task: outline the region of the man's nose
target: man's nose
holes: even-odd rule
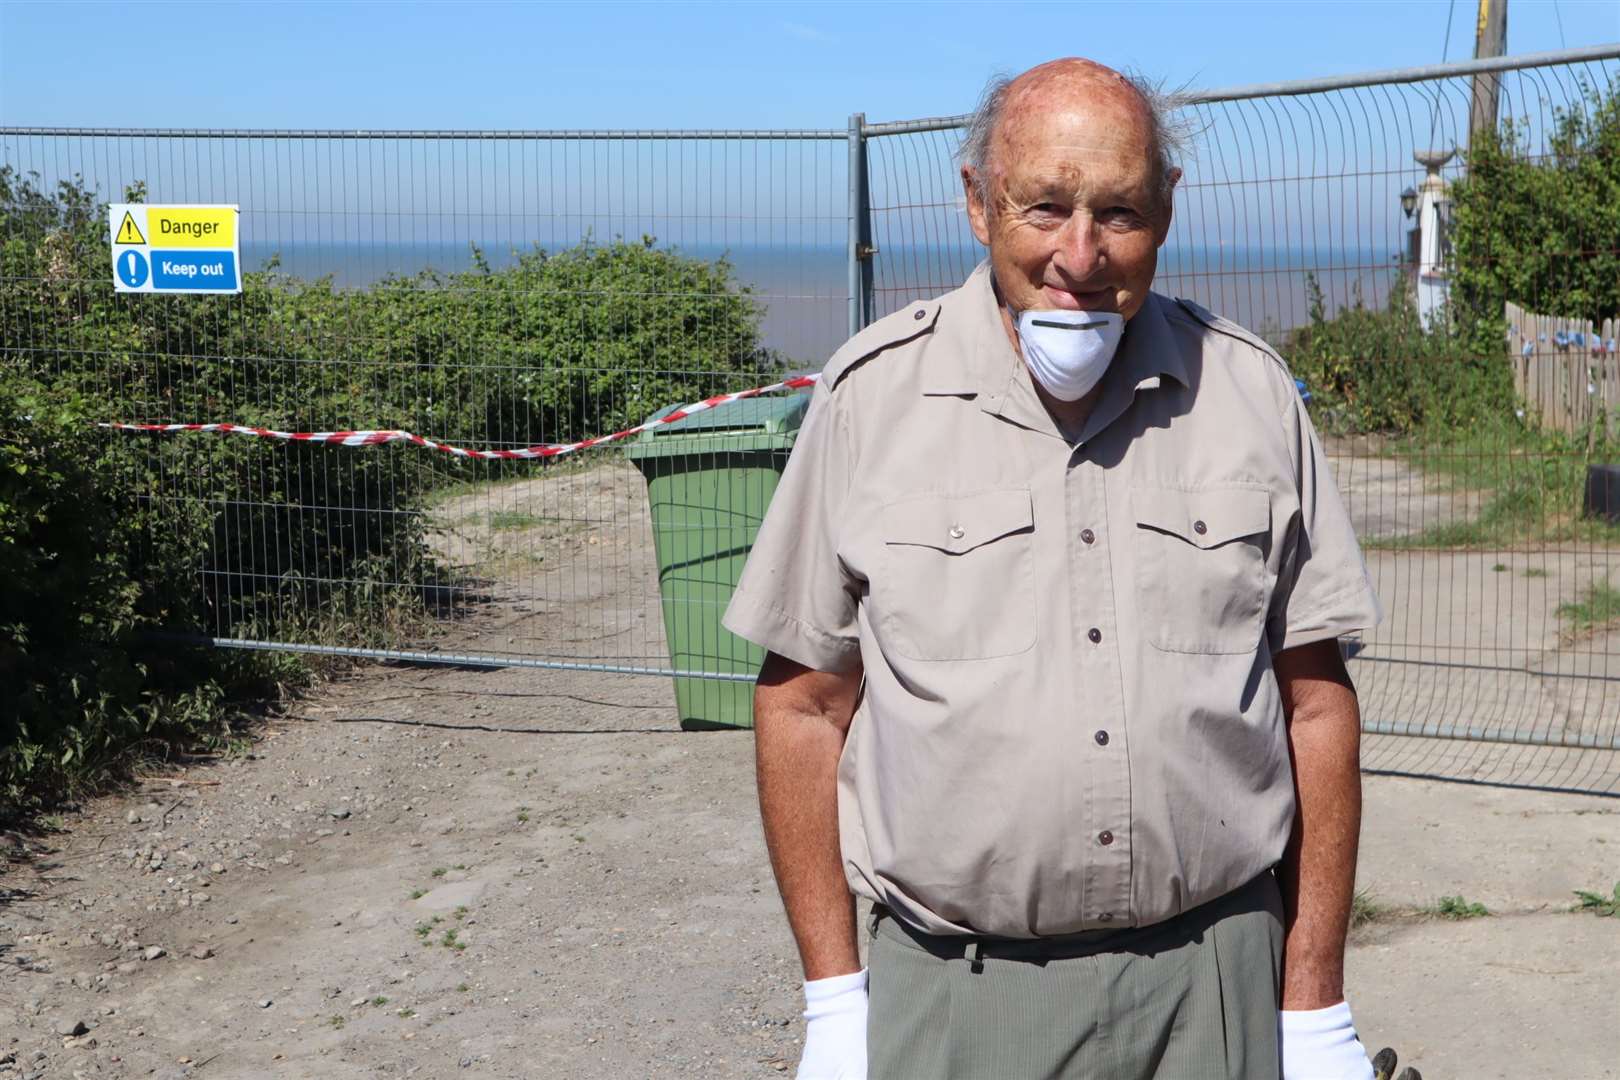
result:
[[[1083,281],[1095,274],[1105,265],[1106,257],[1100,242],[1100,230],[1096,219],[1089,213],[1074,213],[1066,223],[1059,238],[1059,245],[1054,257],[1059,269],[1072,280]]]

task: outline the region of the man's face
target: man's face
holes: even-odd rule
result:
[[[986,199],[980,200],[969,170],[964,169],[970,219],[976,238],[987,247],[1002,300],[1019,310],[1061,309],[1113,311],[1129,320],[1144,303],[1156,269],[1157,250],[1167,235],[1171,212],[1156,201],[1150,128],[1142,107],[1112,85],[1069,84],[1017,94],[1007,102],[991,150]]]

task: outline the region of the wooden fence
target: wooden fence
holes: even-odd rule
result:
[[[1591,321],[1530,313],[1509,302],[1506,306],[1510,348],[1514,356],[1515,388],[1532,416],[1538,416],[1544,427],[1565,432],[1576,432],[1601,419],[1611,434],[1620,433],[1620,352],[1615,351],[1620,329],[1615,319],[1608,319],[1597,329]]]

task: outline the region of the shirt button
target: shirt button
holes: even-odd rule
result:
[[[965,530],[959,525],[952,525],[949,530],[949,536],[953,539],[962,539],[965,535]]]
[[[1093,737],[1099,746],[1106,746],[1109,741],[1109,734],[1104,730],[1098,730]]]
[[[1093,531],[1088,528],[1082,530],[1080,535],[1083,542],[1089,545],[1095,542],[1095,535]]]
[[[1109,922],[1113,917],[1111,913],[1104,912],[1098,915],[1098,921],[1103,922]]]
[[[1089,630],[1087,636],[1092,643],[1099,643],[1102,639],[1102,634],[1100,630],[1094,627]]]
[[[1207,524],[1202,520],[1194,521],[1193,528],[1196,534],[1203,535],[1207,533]]]
[[[923,320],[926,316],[926,309],[918,309],[914,315],[914,320]]]
[[[1107,846],[1112,843],[1114,838],[1112,832],[1108,830],[1104,830],[1098,834],[1098,841],[1102,846]]]

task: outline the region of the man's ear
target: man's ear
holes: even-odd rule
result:
[[[1173,201],[1174,191],[1183,176],[1183,172],[1180,168],[1174,167],[1169,171],[1169,196],[1160,211],[1160,218],[1157,229],[1156,246],[1162,246],[1167,239],[1173,216]]]
[[[988,218],[989,212],[985,201],[980,195],[975,173],[971,166],[964,165],[960,171],[970,225],[975,237],[981,245],[988,247],[990,238]]]

